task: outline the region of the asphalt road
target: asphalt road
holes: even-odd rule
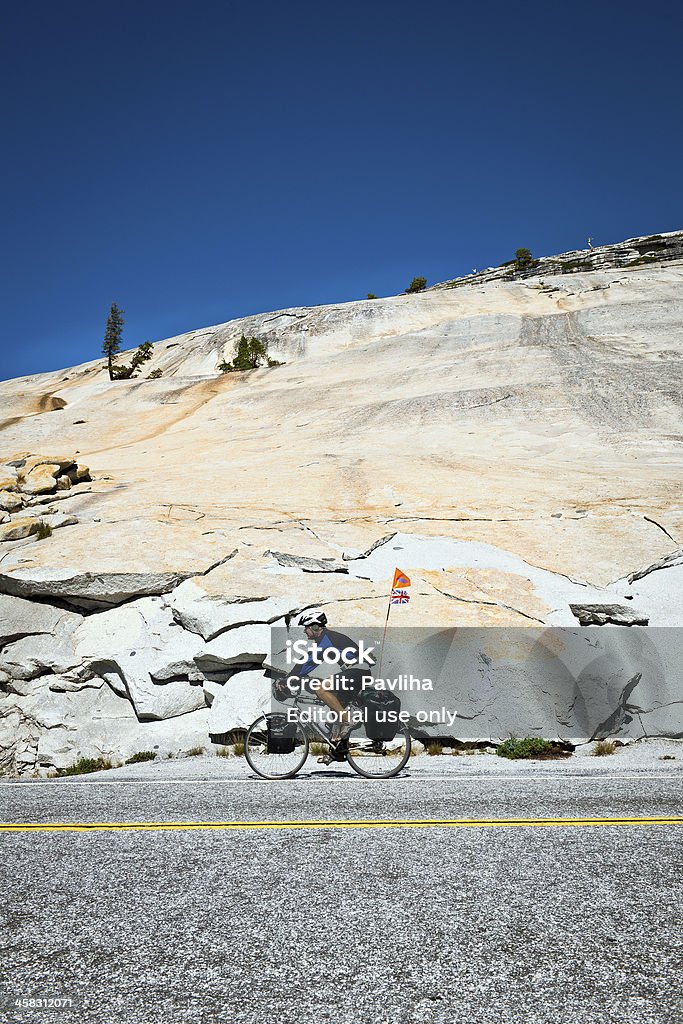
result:
[[[1,834],[2,991],[8,1021],[207,1022],[331,1022],[335,1024],[540,1022],[666,1024],[682,1019],[681,856],[683,825],[656,825],[237,831],[18,832]],[[681,816],[683,773],[679,764],[595,769],[547,763],[500,770],[460,758],[457,768],[417,765],[406,778],[372,783],[343,771],[312,771],[302,779],[274,784],[249,779],[241,766],[193,767],[186,779],[172,763],[122,775],[110,772],[83,780],[0,784],[3,822],[93,822],[428,818],[580,818]],[[15,998],[70,996],[73,1010],[16,1008]]]

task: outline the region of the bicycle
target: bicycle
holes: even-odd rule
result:
[[[248,764],[257,775],[267,780],[282,780],[292,778],[302,769],[308,757],[311,740],[321,741],[331,749],[331,761],[348,762],[357,774],[368,779],[385,779],[397,775],[407,764],[411,751],[411,736],[407,726],[399,726],[390,739],[386,729],[386,739],[372,733],[384,731],[365,721],[352,723],[336,744],[317,722],[308,718],[289,721],[285,712],[274,711],[263,714],[252,723],[246,734],[244,752]],[[323,707],[322,703],[308,693],[302,692],[292,698],[294,706],[300,712],[308,706]],[[352,712],[361,707],[355,698],[348,706]]]

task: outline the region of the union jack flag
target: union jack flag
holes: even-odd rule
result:
[[[390,601],[391,604],[408,604],[410,599],[409,595],[405,589],[392,589]]]

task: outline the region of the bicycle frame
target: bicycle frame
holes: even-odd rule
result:
[[[309,738],[309,740],[313,738],[321,740],[332,748],[335,746],[330,737],[323,729],[324,728],[312,719],[306,720],[299,720],[299,725]],[[293,704],[299,710],[305,706],[314,706],[320,708],[326,708],[326,704],[314,695],[303,692],[293,696]]]

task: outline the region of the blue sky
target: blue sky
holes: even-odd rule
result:
[[[417,274],[434,282],[508,259],[520,245],[539,255],[613,241],[638,234],[682,228],[681,192],[683,75],[679,53],[683,12],[671,3],[456,3],[234,4],[227,2],[30,2],[5,7],[0,54],[7,103],[3,113],[3,306],[0,379],[65,366],[98,357],[108,308],[113,300],[126,310],[125,342],[128,347],[253,312],[397,293]]]

